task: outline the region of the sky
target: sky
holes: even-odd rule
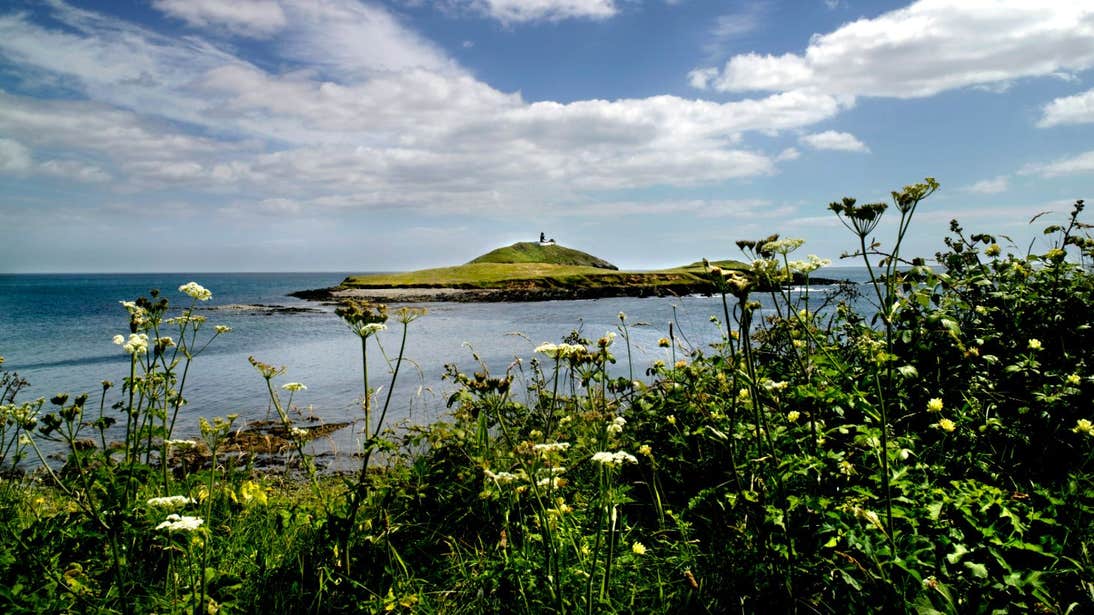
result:
[[[890,191],[931,176],[943,187],[918,210],[903,253],[933,256],[954,217],[969,231],[1006,235],[1023,254],[1046,222],[1063,220],[1075,199],[1094,197],[1094,2],[1061,1],[636,0],[3,0],[0,8],[0,272],[390,271],[461,263],[501,245],[548,236],[626,268],[643,269],[740,256],[734,241],[778,234],[807,240],[799,252],[837,259],[856,244],[826,205],[847,195],[865,202],[887,201]],[[892,245],[893,211],[876,233],[883,245]]]

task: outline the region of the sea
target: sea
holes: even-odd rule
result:
[[[128,315],[120,303],[157,289],[176,307],[188,306],[191,300],[176,289],[193,280],[211,290],[214,296],[195,311],[208,319],[198,337],[212,335],[214,325],[230,325],[232,332],[216,337],[194,360],[183,392],[186,400],[174,437],[196,436],[198,418],[238,414],[242,423],[271,417],[265,381],[249,363],[248,356],[287,369],[274,383],[299,382],[308,387],[292,397],[301,421],[362,424],[361,343],[328,305],[292,298],[289,292],[334,286],[347,277],[345,272],[312,273],[0,274],[0,354],[5,360],[1,369],[17,373],[31,384],[17,398],[24,401],[64,393],[89,393],[95,412],[104,379],[115,383],[106,405],[121,398],[121,384],[129,370],[129,357],[111,340],[115,334],[128,334]],[[711,317],[722,317],[721,297],[684,296],[505,303],[428,303],[428,314],[410,324],[404,362],[393,390],[387,425],[425,424],[443,417],[455,385],[442,377],[447,363],[468,374],[485,369],[498,376],[518,360],[526,369],[539,343],[558,342],[575,330],[591,340],[620,329],[619,313],[625,313],[631,341],[631,363],[622,336],[615,340],[613,374],[644,378],[646,369],[654,360],[672,361],[672,351],[658,346],[658,340],[672,332],[684,347],[706,350],[721,337]],[[370,383],[386,398],[390,379],[389,362],[398,352],[401,325],[393,321],[378,337],[383,349],[369,342]],[[866,279],[864,268],[825,268],[816,275],[862,283]],[[352,451],[359,429],[352,426],[334,436],[331,446]],[[836,287],[794,288],[795,297],[808,292],[812,305],[819,305]],[[769,298],[758,295],[767,313],[773,308]]]

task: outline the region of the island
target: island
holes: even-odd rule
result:
[[[541,234],[540,241],[520,242],[493,250],[462,265],[405,272],[349,276],[336,287],[293,292],[291,296],[314,301],[339,301],[345,299],[392,303],[450,302],[501,302],[588,299],[629,296],[640,297],[710,294],[713,290],[709,273],[702,261],[667,269],[644,271],[622,271],[609,262],[584,252],[559,245]],[[749,270],[748,264],[730,259],[710,263],[724,269]],[[816,279],[813,284],[834,284],[836,280]]]

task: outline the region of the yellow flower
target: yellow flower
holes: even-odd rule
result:
[[[1042,345],[1041,341],[1035,338],[1031,338],[1028,342],[1028,348],[1031,350],[1041,350],[1043,346]]]
[[[1094,436],[1094,423],[1087,419],[1079,419],[1072,431],[1075,433],[1084,433],[1091,436]]]
[[[928,412],[940,412],[943,408],[943,401],[939,398],[931,398],[927,403],[927,408]]]
[[[651,447],[647,444],[643,444],[638,448],[638,453],[645,456],[652,456],[652,451]]]
[[[676,417],[673,415],[668,415],[666,418],[667,422],[671,425],[675,425],[676,423]]]
[[[1075,386],[1079,386],[1081,382],[1081,377],[1077,374],[1072,374],[1068,375],[1066,380],[1069,385]]]
[[[670,345],[670,341],[667,337],[663,337],[659,339],[658,343],[659,347],[668,348]]]
[[[937,423],[938,427],[947,432],[953,432],[956,428],[956,424],[951,420],[947,418],[943,418]]]
[[[987,256],[992,257],[998,256],[1001,252],[1001,247],[997,243],[993,243],[986,248],[985,253]]]
[[[800,416],[800,412],[796,410],[793,410],[787,413],[787,419],[790,423],[794,423],[799,420]]]
[[[639,555],[646,555],[647,549],[641,542],[635,541],[632,545],[631,549],[634,554]]]

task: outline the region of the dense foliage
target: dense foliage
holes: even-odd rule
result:
[[[180,289],[194,301],[175,317],[157,295],[127,304],[131,334],[116,338],[134,366],[113,406],[115,387],[105,382],[97,405],[85,395],[24,402],[16,398],[26,383],[10,372],[0,378],[0,514],[0,608],[5,612],[727,612],[1094,612],[1094,424],[1093,244],[1078,201],[1065,225],[1046,228],[1047,249],[1023,254],[954,224],[936,269],[899,252],[917,208],[939,186],[930,179],[892,194],[897,236],[885,251],[873,236],[887,206],[845,199],[829,206],[851,232],[875,284],[817,301],[816,293],[792,294],[785,283],[825,265],[821,259],[789,260],[801,241],[774,237],[737,243],[754,262],[748,272],[709,266],[707,274],[725,309],[711,320],[723,332],[720,345],[690,349],[671,327],[661,343],[672,358],[643,369],[629,362],[631,324],[621,312],[617,330],[591,340],[578,332],[498,374],[449,366],[446,376],[458,385],[447,419],[425,427],[385,428],[393,388],[370,385],[366,348],[392,318],[400,323],[400,353],[386,366],[396,379],[417,310],[346,304],[339,313],[362,343],[364,410],[359,472],[336,478],[317,473],[307,444],[322,431],[299,422],[291,400],[300,383],[276,383],[286,370],[252,360],[278,418],[264,438],[277,440],[284,473],[256,472],[235,417],[204,420],[198,442],[171,439],[190,363],[211,340],[192,306],[209,292],[195,284]],[[48,440],[67,450],[63,467],[46,463]],[[776,310],[761,311],[755,299],[761,288],[775,300]]]

